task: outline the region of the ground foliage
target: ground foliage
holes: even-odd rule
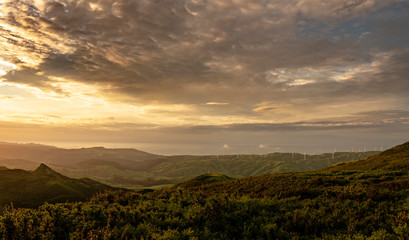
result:
[[[88,202],[45,204],[35,209],[7,207],[0,216],[0,239],[234,239],[343,239],[409,239],[409,174],[406,165],[409,149],[409,143],[405,143],[368,160],[368,159],[315,172],[263,175],[238,179],[230,179],[222,175],[208,175],[196,178],[184,184],[154,192],[149,191],[139,192],[109,191],[97,194]]]
[[[0,239],[409,239],[409,176],[407,172],[395,171],[346,171],[336,172],[295,173],[290,174],[268,175],[225,181],[191,187],[176,187],[148,193],[122,192],[109,191],[97,195],[88,202],[45,204],[36,209],[17,209],[9,206],[0,217]]]

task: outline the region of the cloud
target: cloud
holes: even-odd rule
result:
[[[17,98],[14,96],[10,96],[0,95],[0,100],[9,100]]]
[[[1,2],[0,25],[0,74],[2,83],[42,90],[31,90],[33,97],[21,96],[28,106],[35,107],[30,102],[47,94],[76,105],[68,115],[73,116],[88,111],[111,129],[132,128],[131,119],[140,124],[142,119],[165,131],[177,126],[179,132],[212,131],[308,131],[338,129],[373,129],[402,124],[408,121],[385,113],[385,109],[409,110],[409,83],[407,79],[409,59],[409,35],[403,23],[409,20],[409,4],[405,1],[376,1],[370,0],[348,1],[328,1],[308,0],[286,1],[237,0],[227,1],[214,0],[156,1],[97,0],[91,1],[64,0],[50,1],[7,0]],[[125,105],[127,116],[109,122],[106,118],[114,106]],[[41,111],[41,116],[67,106],[53,102],[48,107],[44,104],[30,111]],[[371,116],[356,113],[371,110]],[[98,97],[98,101],[90,101],[89,95]],[[15,96],[10,93],[1,93],[7,96]],[[91,109],[92,103],[100,106]]]
[[[252,109],[254,112],[258,112],[269,111],[276,109],[276,107],[268,106],[261,106],[263,107],[259,107]]]
[[[206,105],[227,105],[230,103],[218,102],[207,102]]]
[[[288,72],[307,67],[313,72],[336,65],[349,66],[372,61],[371,53],[363,48],[359,40],[338,34],[335,39],[312,35],[315,28],[324,33],[364,13],[377,11],[386,5],[369,1],[360,1],[348,4],[343,1],[324,3],[317,1],[300,1],[296,4],[286,3],[276,3],[272,1],[233,2],[208,1],[204,2],[192,1],[144,1],[132,2],[119,0],[86,2],[71,1],[49,2],[36,1],[36,5],[20,0],[7,2],[5,10],[9,15],[3,21],[8,28],[2,30],[2,35],[12,47],[15,56],[26,56],[13,60],[11,54],[7,57],[15,63],[32,68],[32,80],[25,69],[16,70],[16,74],[22,70],[27,83],[37,81],[36,71],[44,72],[44,76],[65,76],[76,81],[103,84],[105,91],[130,97],[137,101],[157,101],[171,103],[204,102],[224,92],[220,102],[238,101],[249,87],[260,93],[260,98],[272,98],[262,92],[266,88],[274,92],[281,84],[265,77],[266,72],[282,69]],[[302,78],[292,74],[285,76],[288,87],[306,85],[319,80]],[[316,22],[327,20],[326,26],[315,26]],[[300,32],[309,33],[308,37],[301,37]],[[46,88],[48,84],[30,84]],[[25,34],[17,34],[14,30],[20,30]],[[325,72],[321,78],[326,81]]]

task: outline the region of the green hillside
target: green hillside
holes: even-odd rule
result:
[[[167,177],[175,177],[182,176],[191,177],[211,172],[221,173],[235,178],[265,174],[292,172],[300,172],[316,170],[340,162],[350,161],[364,158],[376,154],[377,152],[338,152],[333,155],[330,153],[315,155],[307,155],[296,153],[274,153],[259,155],[254,154],[246,155],[231,155],[209,156],[168,156],[165,161],[152,167],[151,171]]]
[[[198,177],[174,187],[152,192],[118,192],[112,191],[98,194],[88,202],[75,203],[45,204],[35,210],[8,208],[0,216],[0,235],[4,239],[230,239],[264,239],[333,240],[356,239],[360,240],[397,239],[409,239],[409,172],[405,170],[400,171],[384,170],[378,167],[376,170],[332,171],[325,170],[300,173],[268,174],[237,179],[231,179],[219,174],[209,174]],[[378,155],[374,164],[383,156],[387,159],[393,155],[393,162],[406,162],[406,147],[403,145]]]
[[[177,185],[177,187],[196,187],[201,186],[207,184],[218,182],[222,182],[225,181],[234,179],[228,176],[216,173],[207,173],[209,174],[204,174],[187,181]]]
[[[53,203],[69,201],[84,201],[96,193],[113,188],[90,179],[75,179],[69,178],[60,174],[43,164],[42,164],[34,171],[29,171],[14,169],[0,168],[0,208],[1,208],[8,204],[12,204],[16,207],[35,207],[47,202]]]
[[[330,167],[327,169],[333,171],[356,170],[366,171],[371,170],[381,170],[404,171],[409,171],[409,142],[405,143],[392,148],[370,157],[357,161],[342,163]]]

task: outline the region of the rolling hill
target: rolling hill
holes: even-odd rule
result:
[[[56,172],[44,164],[42,164],[34,171],[27,171],[19,169],[14,169],[0,168],[0,208],[4,207],[7,204],[12,204],[16,207],[36,207],[46,202],[53,203],[71,201],[85,201],[95,194],[102,191],[115,189],[114,188],[90,179],[85,178],[81,179],[73,179]]]
[[[218,182],[228,181],[229,180],[233,180],[233,178],[229,177],[228,176],[216,173],[207,173],[209,174],[204,174],[196,177],[192,179],[179,184],[174,187],[185,187],[183,188],[192,187],[196,187],[201,186],[207,184]]]
[[[360,160],[348,162],[340,163],[330,167],[326,170],[336,171],[355,170],[365,171],[374,170],[380,170],[403,171],[409,171],[409,142],[396,146],[373,156]]]
[[[158,189],[179,183],[200,175],[215,172],[236,178],[266,174],[292,172],[312,171],[330,166],[336,163],[361,159],[374,155],[379,152],[340,152],[315,155],[307,155],[295,153],[274,153],[259,155],[255,154],[194,156],[190,155],[164,156],[152,154],[133,149],[108,149],[100,147],[76,149],[63,149],[45,145],[31,144],[0,143],[0,166],[29,170],[33,170],[40,162],[44,162],[57,171],[69,177],[76,178],[88,177],[97,181],[113,186],[139,190],[148,187]]]
[[[71,165],[61,166],[50,165],[55,169],[63,173],[68,176],[77,178],[87,176],[112,186],[123,187],[137,190],[148,187],[153,188],[161,188],[182,182],[197,176],[211,172],[215,172],[235,178],[239,178],[264,174],[310,171],[324,168],[339,162],[348,161],[365,158],[378,152],[339,152],[334,154],[334,158],[331,153],[316,155],[308,155],[289,153],[274,153],[262,155],[245,155],[195,156],[187,155],[162,157],[157,159],[142,161],[131,166],[126,167],[111,161],[107,161],[93,160]]]

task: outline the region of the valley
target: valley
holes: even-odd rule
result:
[[[254,154],[242,155],[210,155],[204,156],[186,155],[166,156],[156,155],[133,149],[109,149],[100,147],[76,149],[63,149],[45,145],[0,143],[0,166],[29,170],[33,170],[41,163],[45,163],[53,169],[69,177],[76,178],[89,178],[116,187],[138,190],[146,188],[158,189],[172,186],[200,175],[208,173],[219,173],[235,178],[278,173],[312,171],[328,167],[337,163],[362,159],[380,153],[375,151],[359,152],[339,152],[314,155],[307,155],[296,153],[273,153],[260,155]]]

